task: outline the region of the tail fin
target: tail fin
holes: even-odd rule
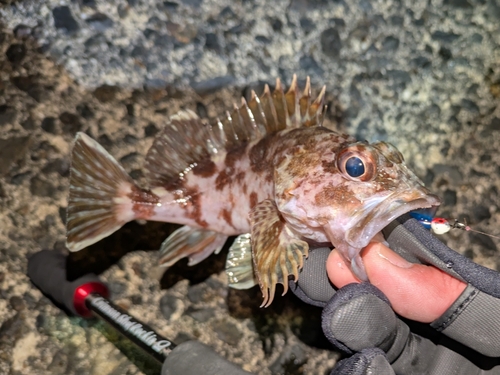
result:
[[[76,136],[72,153],[72,162],[70,174],[70,187],[66,221],[67,237],[66,244],[69,250],[78,251],[106,237],[117,230],[126,223],[135,218],[130,199],[128,196],[135,188],[133,181],[113,157],[100,145],[94,140],[85,134],[80,132]]]

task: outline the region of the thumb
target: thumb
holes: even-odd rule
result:
[[[429,323],[441,316],[465,289],[466,284],[459,280],[434,267],[407,262],[406,260],[381,243],[370,243],[361,254],[370,283],[377,287],[388,297],[395,312],[404,317],[420,322]],[[348,265],[340,254],[334,249],[327,260],[327,272],[331,281],[339,288],[350,283],[359,281],[352,273]]]

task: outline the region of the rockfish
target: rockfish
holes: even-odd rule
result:
[[[211,125],[189,110],[174,115],[155,139],[147,154],[144,168],[149,187],[145,189],[138,186],[110,154],[95,141],[83,133],[77,133],[73,148],[67,216],[67,247],[72,251],[78,251],[113,233],[129,221],[139,219],[175,223],[183,225],[166,239],[160,249],[160,263],[168,266],[187,256],[191,266],[220,250],[229,236],[238,235],[230,249],[226,265],[230,286],[241,289],[253,286],[258,280],[263,296],[262,306],[268,306],[273,300],[277,283],[281,283],[286,294],[290,275],[297,279],[310,245],[326,244],[335,247],[351,264],[353,272],[363,281],[367,278],[359,253],[377,234],[395,218],[412,210],[440,205],[439,199],[428,191],[416,175],[408,169],[400,152],[391,144],[384,142],[368,143],[330,129],[323,124],[325,86],[316,99],[312,101],[309,77],[302,93],[298,90],[296,76],[286,94],[278,78],[273,93],[267,85],[260,97],[253,92],[249,103],[244,100],[222,119]]]

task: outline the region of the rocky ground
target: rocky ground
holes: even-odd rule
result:
[[[142,158],[167,118],[181,108],[190,108],[203,117],[215,118],[240,97],[278,76],[288,83],[294,71],[302,78],[309,74],[315,84],[327,84],[329,109],[326,117],[341,129],[363,139],[391,141],[402,151],[409,165],[444,202],[438,214],[463,219],[479,230],[499,235],[500,143],[500,3],[490,0],[449,0],[424,2],[291,0],[273,2],[192,0],[153,2],[137,0],[119,1],[80,0],[72,1],[0,1],[0,14],[0,173],[0,374],[158,374],[158,369],[101,323],[66,316],[32,286],[26,276],[26,257],[44,248],[64,251],[64,226],[71,141],[77,131],[86,131],[110,151],[139,182],[143,182]],[[93,271],[109,284],[115,302],[177,342],[196,337],[248,370],[261,374],[326,374],[341,354],[331,350],[320,333],[319,310],[305,305],[289,294],[278,298],[269,309],[259,309],[259,290],[229,291],[223,271],[225,252],[191,268],[181,261],[162,276],[156,266],[156,248],[174,227],[167,225],[130,223],[110,238],[71,256],[69,266],[72,277]],[[499,241],[479,234],[453,232],[441,238],[453,248],[487,267],[500,270]]]

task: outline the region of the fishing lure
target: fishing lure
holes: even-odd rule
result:
[[[427,229],[429,229],[434,233],[439,235],[444,234],[448,232],[452,229],[459,229],[464,231],[473,232],[485,235],[494,238],[500,239],[500,236],[493,235],[477,230],[471,228],[467,223],[464,218],[464,222],[460,222],[460,221],[456,219],[451,220],[441,217],[434,217],[433,213],[429,211],[421,210],[417,210],[409,213],[411,217],[417,220],[423,226]]]

